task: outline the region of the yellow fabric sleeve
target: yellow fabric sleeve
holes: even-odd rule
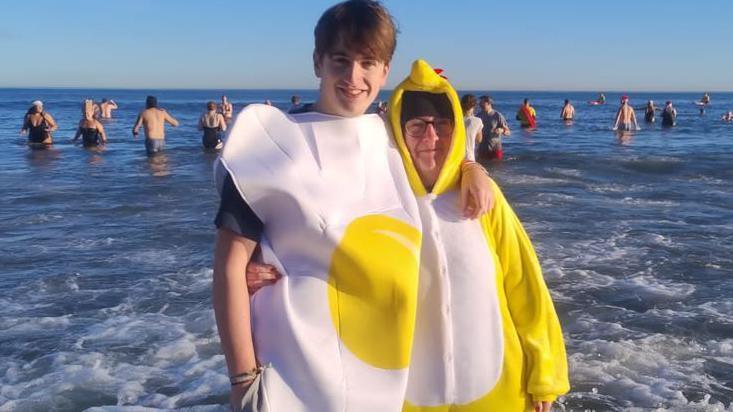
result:
[[[506,200],[498,185],[492,182],[492,187],[495,203],[491,211],[482,217],[482,224],[494,246],[501,270],[507,302],[510,314],[520,340],[526,363],[526,389],[535,401],[554,401],[558,395],[568,392],[569,386],[567,361],[562,331],[550,295],[543,278],[540,265],[530,240],[518,218]]]

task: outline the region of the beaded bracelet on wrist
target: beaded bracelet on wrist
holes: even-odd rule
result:
[[[253,381],[260,373],[263,367],[256,367],[244,373],[231,376],[230,381],[231,385],[233,386]]]

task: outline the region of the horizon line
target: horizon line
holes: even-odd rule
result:
[[[45,89],[60,90],[118,90],[137,91],[150,90],[173,91],[204,91],[208,90],[229,91],[318,91],[318,88],[251,88],[189,87],[160,87],[156,88],[150,87],[91,87],[69,86],[0,86],[0,90],[20,90],[24,89],[33,90],[41,90]],[[703,89],[685,90],[680,89],[674,90],[641,90],[619,89],[595,89],[591,90],[569,89],[510,89],[492,88],[488,89],[468,88],[455,88],[456,91],[517,92],[538,92],[542,93],[563,92],[586,93],[699,93],[733,93],[733,90],[707,90]],[[379,91],[393,91],[395,88],[384,88]]]

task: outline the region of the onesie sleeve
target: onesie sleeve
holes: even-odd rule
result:
[[[520,221],[506,200],[498,185],[492,182],[495,205],[490,212],[484,215],[483,222],[495,244],[496,251],[503,274],[504,289],[510,314],[519,337],[527,364],[526,387],[534,401],[552,401],[569,390],[568,368],[563,336],[558,318],[549,292],[544,280],[539,262],[531,242]]]

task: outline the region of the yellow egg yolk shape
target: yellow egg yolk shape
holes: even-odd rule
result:
[[[418,229],[400,220],[384,215],[367,215],[355,219],[347,226],[341,241],[333,252],[329,268],[328,295],[331,316],[340,339],[349,351],[368,365],[385,369],[400,369],[408,367],[415,325],[421,233]]]

